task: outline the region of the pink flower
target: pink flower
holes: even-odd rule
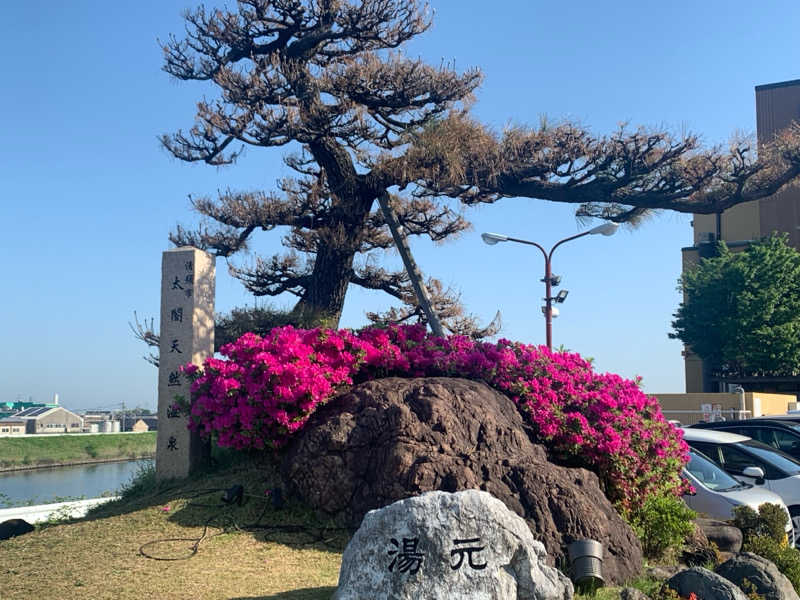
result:
[[[481,380],[510,397],[538,435],[554,452],[571,456],[573,460],[598,474],[610,499],[625,513],[640,504],[650,493],[685,492],[679,471],[688,459],[687,448],[678,431],[664,420],[656,401],[642,393],[636,381],[625,380],[617,375],[593,373],[591,365],[577,354],[552,352],[545,348],[502,339],[495,344],[477,342],[462,336],[439,338],[427,334],[422,326],[395,325],[385,328],[367,328],[356,333],[345,330],[299,330],[289,326],[274,329],[263,338],[249,333],[220,350],[225,359],[208,358],[201,367],[186,365],[182,371],[192,379],[191,428],[206,436],[216,433],[219,445],[237,448],[280,448],[303,426],[316,408],[326,403],[344,385],[386,376],[454,376]]]

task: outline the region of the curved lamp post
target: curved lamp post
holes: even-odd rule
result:
[[[552,351],[552,333],[553,301],[563,302],[568,294],[568,290],[561,290],[555,298],[551,295],[552,286],[560,284],[560,277],[552,275],[551,266],[552,256],[557,247],[566,242],[588,235],[600,234],[607,236],[613,235],[618,229],[618,223],[609,222],[589,230],[560,240],[547,252],[542,246],[535,242],[495,233],[484,233],[480,236],[486,244],[492,245],[509,241],[536,246],[543,254],[545,261],[545,270],[544,279],[546,290],[544,312],[546,323],[546,346]]]

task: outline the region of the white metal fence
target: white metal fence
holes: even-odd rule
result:
[[[661,410],[665,417],[669,420],[679,421],[681,425],[692,425],[700,422],[704,422],[742,420],[751,418],[751,411],[731,408],[726,408],[711,411],[693,410]]]

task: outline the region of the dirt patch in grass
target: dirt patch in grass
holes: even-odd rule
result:
[[[263,464],[245,463],[179,484],[142,486],[122,500],[102,507],[84,521],[46,526],[24,536],[0,542],[0,596],[4,599],[57,598],[181,599],[222,598],[328,599],[335,589],[346,533],[332,529],[290,499],[285,507],[276,510],[265,491],[273,487],[275,478]],[[238,483],[243,484],[246,493],[242,506],[221,503],[222,491]]]

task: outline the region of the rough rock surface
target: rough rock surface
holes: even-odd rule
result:
[[[681,554],[680,561],[687,566],[701,566],[710,563],[718,563],[718,553],[712,546],[703,530],[697,522],[693,522],[693,532],[684,540],[684,548]]]
[[[748,552],[744,552],[720,565],[715,569],[716,573],[729,580],[741,588],[744,578],[753,586],[755,592],[767,600],[800,600],[789,579],[779,571],[775,564],[763,557]]]
[[[663,581],[668,579],[680,571],[682,567],[670,565],[657,565],[655,566],[649,566],[645,568],[645,573],[646,577],[659,581]]]
[[[544,563],[546,552],[543,545],[535,540],[524,520],[513,513],[501,502],[485,492],[471,490],[455,493],[431,492],[394,503],[384,508],[369,512],[343,554],[338,587],[333,600],[395,599],[488,600],[571,600],[574,588],[566,575]]]
[[[620,590],[620,600],[649,600],[649,597],[645,593],[640,590],[630,587],[626,587]]]
[[[664,585],[673,589],[682,597],[688,597],[693,591],[700,600],[747,600],[747,595],[732,582],[713,572],[701,567],[693,567],[679,572],[666,581]]]
[[[0,523],[0,540],[5,540],[34,531],[34,527],[23,519],[10,519]]]
[[[479,382],[452,378],[388,378],[360,384],[318,410],[292,443],[283,462],[283,475],[308,504],[355,528],[368,511],[426,491],[480,489],[490,493],[527,521],[535,537],[543,543],[551,560],[562,559],[567,544],[578,539],[595,539],[604,545],[603,575],[607,583],[620,584],[641,572],[643,551],[633,531],[620,517],[600,489],[597,477],[586,469],[560,467],[548,461],[545,447],[531,443],[521,416],[511,400]]]
[[[696,523],[703,531],[710,542],[714,542],[717,546],[720,552],[726,552],[737,553],[741,550],[742,542],[742,532],[736,527],[728,524],[722,521],[704,518],[697,518]]]

